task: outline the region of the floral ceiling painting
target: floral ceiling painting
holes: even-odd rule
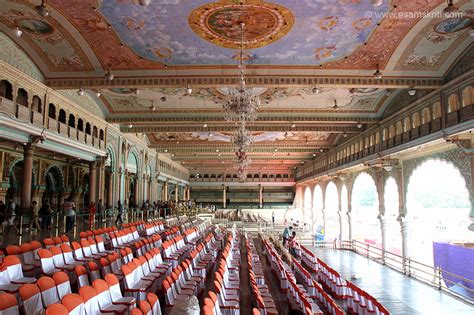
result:
[[[239,2],[227,0],[216,1],[202,0],[187,1],[181,0],[169,0],[165,1],[152,1],[148,7],[138,6],[132,1],[103,1],[100,10],[116,31],[121,39],[125,42],[139,55],[150,60],[161,61],[170,64],[235,64],[235,50],[240,47],[240,23],[245,23],[244,46],[252,64],[261,65],[296,65],[315,64],[337,59],[349,54],[367,40],[381,18],[389,9],[388,3],[375,7],[368,1],[340,1],[284,0],[276,1],[250,0]]]

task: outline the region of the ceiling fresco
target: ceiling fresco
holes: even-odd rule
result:
[[[180,141],[192,141],[219,142],[230,143],[232,140],[232,133],[228,132],[203,132],[181,133],[166,132],[164,133],[153,133],[153,140],[157,142],[162,141],[169,141],[173,142]],[[252,134],[256,143],[261,142],[290,141],[316,141],[323,142],[328,141],[331,135],[330,133],[320,132],[253,132]]]
[[[252,149],[254,164],[276,163],[292,169],[348,138],[370,128],[395,110],[415,101],[430,91],[445,83],[444,77],[454,62],[474,44],[474,36],[470,36],[474,18],[474,2],[470,0],[455,0],[463,16],[455,19],[438,14],[446,7],[446,0],[383,0],[381,6],[374,6],[372,0],[151,0],[149,6],[141,6],[137,0],[47,0],[48,18],[41,17],[35,9],[41,0],[3,0],[0,7],[0,43],[14,44],[26,53],[15,55],[16,49],[0,46],[0,56],[10,64],[18,64],[20,69],[32,68],[33,62],[39,70],[29,72],[70,99],[124,131],[146,137],[159,152],[175,153],[172,158],[198,170],[195,153],[213,156],[205,160],[205,164],[218,168],[221,162],[217,157],[216,149],[231,152],[231,138],[235,126],[224,120],[223,105],[235,89],[241,42],[241,23],[245,24],[243,35],[245,70],[248,92],[261,99],[257,120],[248,125],[255,139]],[[382,79],[376,80],[373,75],[378,66],[383,74]],[[103,75],[110,70],[116,77],[109,82]],[[15,37],[16,26],[23,32],[20,37]],[[415,89],[415,95],[406,93],[408,89]]]
[[[375,13],[382,13],[388,10],[387,4],[374,8],[369,1],[345,1],[344,5],[336,1],[320,1],[304,0],[300,1],[288,0],[269,2],[257,0],[246,1],[242,6],[234,1],[219,1],[199,0],[191,1],[175,0],[173,1],[152,1],[148,7],[138,6],[131,1],[103,1],[100,11],[112,25],[122,40],[128,44],[139,55],[150,60],[163,61],[171,65],[190,64],[237,64],[233,58],[240,45],[240,22],[245,22],[244,44],[253,64],[294,65],[315,64],[336,59],[351,53],[356,47],[364,43],[378,22]],[[366,12],[374,13],[374,18],[365,17]]]
[[[375,112],[379,109],[381,101],[391,92],[385,89],[369,88],[337,89],[325,88],[316,89],[311,88],[250,88],[254,95],[258,95],[262,101],[260,111],[269,111],[285,109],[290,110],[308,109],[332,111],[336,100],[339,111],[356,112]],[[102,98],[106,100],[111,113],[138,112],[136,111],[149,112],[150,106],[154,106],[154,111],[182,110],[186,111],[205,110],[222,112],[222,106],[233,87],[225,88],[196,88],[188,95],[185,88],[157,88],[142,90],[126,88],[114,88],[106,90],[101,90]]]
[[[61,71],[91,71],[92,67],[88,59],[79,45],[73,38],[69,32],[55,19],[43,19],[36,11],[33,4],[25,1],[4,1],[0,7],[0,21],[11,28],[18,27],[25,32],[24,38],[50,70]]]

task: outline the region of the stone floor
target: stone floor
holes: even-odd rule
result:
[[[350,251],[335,250],[327,249],[316,249],[312,249],[316,256],[341,274],[345,279],[350,279],[353,274],[359,275],[361,279],[352,281],[357,285],[378,299],[381,303],[387,307],[392,314],[400,315],[405,314],[409,315],[422,314],[438,315],[465,314],[474,314],[474,306],[459,300],[444,292],[413,279],[409,278],[398,272],[371,260]]]

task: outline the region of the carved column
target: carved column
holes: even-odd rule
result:
[[[32,181],[33,160],[33,156],[34,148],[32,144],[29,143],[24,146],[23,176],[23,180],[21,198],[21,209],[22,213],[28,213],[31,205]]]
[[[410,257],[410,242],[411,226],[411,222],[405,217],[399,217],[398,220],[400,222],[402,238],[402,257],[404,257],[403,264],[403,268],[405,271],[405,259]]]
[[[179,186],[177,183],[175,186],[175,202],[177,203],[179,200]]]
[[[114,206],[113,203],[113,174],[111,173],[107,173],[108,178],[109,176],[107,191],[107,208],[111,208]]]
[[[385,261],[386,243],[386,220],[384,216],[385,215],[379,215],[378,218],[380,222],[381,233],[382,239],[382,258],[383,264]]]
[[[134,205],[131,206],[138,207],[140,206],[139,201],[139,182],[138,175],[135,179],[134,194]]]
[[[97,170],[96,163],[97,162],[93,161],[89,163],[89,203],[93,201],[93,202],[97,202]]]
[[[262,208],[263,208],[263,187],[260,183],[259,188],[259,207]]]
[[[381,237],[382,249],[383,257],[385,256],[386,244],[386,228],[384,216],[385,214],[384,182],[383,171],[382,169],[378,169],[375,173],[375,179],[378,196],[379,204],[379,213],[377,218],[378,218],[380,222],[381,232]]]
[[[168,184],[167,180],[164,184],[164,188],[163,193],[164,197],[164,201],[168,201]]]

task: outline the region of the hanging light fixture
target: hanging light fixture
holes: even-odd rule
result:
[[[254,141],[254,139],[250,131],[246,129],[244,124],[241,124],[240,128],[237,129],[234,133],[232,137],[232,140],[235,146],[239,148],[239,150],[244,150],[251,145]]]
[[[83,89],[82,88],[79,88],[78,92],[77,90],[77,94],[80,96],[83,96],[85,93]]]
[[[97,91],[96,93],[96,97],[100,97],[101,96],[101,92]]]
[[[339,109],[339,107],[337,103],[337,102],[336,98],[334,101],[334,105],[333,105],[332,109],[337,110]]]
[[[23,32],[19,27],[16,27],[13,31],[15,37],[19,37],[17,38],[21,37],[21,36]]]
[[[40,5],[36,6],[35,8],[39,15],[43,17],[43,18],[47,18],[48,17],[50,13],[46,5],[46,0],[42,0]]]
[[[106,80],[111,81],[114,79],[114,75],[111,71],[111,68],[109,68],[109,69],[105,74],[105,76]]]
[[[375,79],[379,80],[382,79],[383,76],[379,68],[379,64],[377,64],[377,69],[374,73],[373,75]]]
[[[383,0],[372,0],[372,5],[375,6],[379,6],[383,4]]]
[[[443,11],[444,14],[449,16],[450,15],[459,12],[459,11],[458,7],[455,6],[453,2],[455,1],[451,0],[447,0],[447,7],[444,8]]]
[[[254,121],[257,117],[257,111],[260,104],[260,98],[256,95],[253,94],[252,90],[246,88],[245,70],[244,53],[244,33],[245,23],[240,23],[241,35],[240,48],[239,63],[238,88],[234,90],[229,89],[229,93],[230,97],[228,101],[224,103],[224,109],[226,112],[225,120],[232,121]]]
[[[139,4],[142,6],[148,6],[151,2],[151,0],[139,0]]]
[[[187,85],[186,89],[186,93],[187,95],[191,95],[192,91],[193,91],[191,87],[189,86],[191,85]]]

